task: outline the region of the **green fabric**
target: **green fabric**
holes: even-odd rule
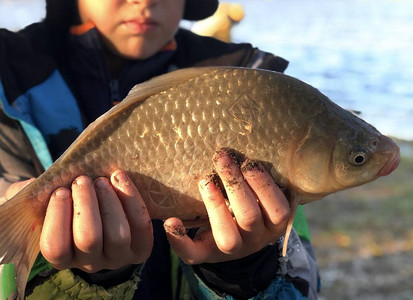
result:
[[[0,285],[1,289],[1,300],[6,299],[11,295],[16,292],[16,284],[15,280],[16,274],[15,269],[13,264],[5,264],[4,266],[3,264],[3,269],[1,275],[1,281]]]
[[[41,253],[40,253],[37,258],[30,272],[28,280],[29,281],[37,275],[43,272],[52,270],[53,268],[51,264],[45,259]]]
[[[175,252],[174,252],[171,247],[170,251],[171,263],[171,277],[172,291],[174,299],[177,300],[175,297],[177,293],[178,285],[178,269],[179,259]]]
[[[309,228],[306,217],[304,209],[305,208],[301,205],[297,207],[294,221],[293,226],[300,238],[304,239],[310,242],[311,242],[311,238]]]
[[[173,297],[174,300],[187,300],[191,299],[191,293],[190,289],[189,284],[182,272],[181,273],[179,272],[180,266],[179,268],[180,262],[179,258],[177,255],[171,248],[170,255],[171,253],[171,277]],[[179,294],[177,294],[178,289],[179,290]],[[177,279],[179,278],[180,280]]]
[[[3,268],[1,275],[1,285],[0,283],[1,291],[1,299],[6,299],[16,291],[16,274],[14,264],[6,264]],[[28,282],[34,277],[40,273],[53,269],[53,268],[44,258],[41,254],[39,254],[33,266],[29,275]]]
[[[106,289],[100,286],[90,284],[78,276],[75,276],[69,269],[63,270],[53,275],[46,281],[34,289],[33,293],[26,298],[28,300],[35,300],[40,299],[44,300],[53,299],[94,299],[98,300],[113,299],[115,300],[132,299],[133,296],[139,281],[139,275],[140,267],[135,272],[131,280],[110,288]]]
[[[53,275],[43,283],[35,288],[32,294],[25,299],[91,299],[132,299],[139,280],[139,275],[140,267],[135,272],[131,280],[108,289],[88,283],[79,277],[74,275],[70,270],[63,270]],[[1,299],[4,300],[16,292],[15,269],[13,264],[6,264],[3,268],[1,279]],[[51,265],[40,255],[39,255],[31,272],[29,277],[30,279],[39,273],[52,269]]]

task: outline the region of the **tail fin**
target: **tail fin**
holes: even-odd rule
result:
[[[283,245],[282,256],[285,257],[287,252],[287,248],[290,235],[292,229],[295,216],[297,207],[300,204],[301,200],[300,196],[295,193],[291,195],[290,204],[291,213],[290,217],[288,221],[285,235]]]
[[[19,299],[23,299],[26,285],[29,273],[39,252],[39,243],[42,224],[42,220],[34,211],[31,201],[26,198],[28,193],[24,189],[12,198],[0,206],[0,264],[11,263],[15,265],[16,272],[17,292]]]

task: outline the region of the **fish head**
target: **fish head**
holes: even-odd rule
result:
[[[339,133],[332,156],[331,169],[331,178],[332,185],[339,189],[343,189],[364,184],[377,179],[382,176],[386,176],[395,170],[399,164],[400,160],[400,150],[397,144],[390,138],[382,134],[376,129],[359,118],[355,117],[355,122]]]
[[[324,121],[316,120],[310,121],[304,137],[298,142],[290,163],[290,176],[292,185],[307,199],[306,203],[323,197],[331,193],[363,184],[389,174],[396,169],[400,161],[400,150],[396,143],[391,139],[383,135],[372,126],[356,116],[340,108],[339,114],[329,112],[321,116]]]

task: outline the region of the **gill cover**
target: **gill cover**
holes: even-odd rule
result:
[[[290,177],[294,186],[304,194],[309,194],[316,195],[321,194],[323,195],[330,192],[331,188],[329,184],[329,179],[332,175],[330,171],[331,159],[336,138],[326,126],[320,127],[320,123],[310,121],[307,130],[302,139],[298,141],[297,148],[292,155],[290,163]]]

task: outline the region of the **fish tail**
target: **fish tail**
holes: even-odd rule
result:
[[[18,299],[23,299],[26,285],[29,273],[39,252],[39,243],[43,219],[36,214],[31,203],[27,198],[28,193],[24,189],[12,198],[0,206],[0,264],[13,263],[15,266]]]

